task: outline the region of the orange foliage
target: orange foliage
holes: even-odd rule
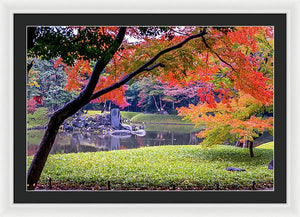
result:
[[[151,75],[162,82],[167,83],[171,86],[183,87],[199,83],[203,86],[197,90],[200,101],[201,111],[199,107],[192,108],[188,108],[181,110],[187,116],[191,115],[196,122],[199,118],[208,123],[221,121],[223,124],[225,120],[233,118],[229,114],[233,111],[228,111],[225,109],[234,109],[233,99],[239,97],[240,93],[248,96],[265,106],[272,105],[273,101],[273,77],[269,75],[273,73],[273,28],[261,26],[255,27],[236,27],[223,31],[217,28],[209,27],[207,33],[204,37],[209,47],[205,45],[204,41],[200,38],[192,40],[179,49],[173,51],[165,54],[158,59],[156,63],[161,62],[165,67],[158,67],[150,71],[146,71],[138,76],[147,76]],[[170,27],[170,32],[174,31],[171,38],[169,34],[162,34],[154,37],[138,34],[137,27],[129,27],[121,49],[116,53],[100,78],[95,91],[101,90],[119,81],[125,76],[140,67],[152,57],[162,50],[181,42],[189,36],[200,32],[200,27]],[[80,56],[73,67],[68,66],[64,66],[69,79],[65,88],[70,91],[75,90],[81,90],[87,83],[88,79],[91,74],[91,69],[89,61],[85,60]],[[126,85],[120,88],[104,95],[95,101],[102,102],[106,99],[111,100],[119,105],[124,106],[128,105],[124,96],[126,89]],[[117,32],[117,27],[103,27],[98,28],[99,34],[108,34],[115,36]],[[203,112],[221,108],[223,112],[213,117],[204,115],[199,117]],[[269,73],[261,72],[261,64],[264,62]],[[245,125],[256,123],[252,118],[250,123],[241,120]],[[218,93],[218,98],[221,102],[217,104],[216,97],[216,93]],[[62,64],[59,58],[54,65]],[[130,37],[136,39],[136,42],[130,42]],[[240,134],[246,136],[246,133],[241,131]],[[265,61],[268,56],[269,62]],[[241,97],[236,100],[240,101]]]
[[[216,103],[214,108],[207,103],[199,104],[195,106],[191,104],[188,108],[184,107],[178,109],[179,115],[185,116],[186,118],[190,120],[197,125],[205,123],[206,125],[206,129],[198,134],[199,137],[205,138],[209,136],[213,130],[219,127],[225,127],[229,129],[228,133],[233,134],[234,137],[242,142],[249,141],[253,141],[254,138],[258,137],[258,132],[261,133],[265,130],[273,130],[273,117],[271,117],[264,119],[261,117],[257,117],[254,115],[258,113],[263,105],[263,103],[254,98],[250,94],[240,93],[240,98],[233,98],[229,100],[229,104],[222,103]]]

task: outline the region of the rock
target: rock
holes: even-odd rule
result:
[[[116,108],[111,110],[111,114],[96,115],[93,117],[77,116],[76,114],[76,117],[70,118],[63,123],[63,130],[71,132],[69,131],[92,132],[96,133],[95,132],[99,133],[103,135],[107,134],[109,130],[121,130],[125,129],[129,131],[130,133],[133,129],[135,131],[143,129],[144,128],[139,125],[135,125],[131,126],[125,123],[123,127],[121,123],[121,119],[120,110]],[[141,130],[137,133],[142,132]],[[120,135],[123,136],[125,135]]]
[[[140,130],[142,129],[136,131],[132,131],[132,134],[142,137],[146,135],[146,131],[144,130]]]
[[[84,123],[83,122],[79,122],[78,125],[79,129],[80,128],[84,127]]]
[[[73,121],[72,124],[73,127],[78,127],[78,122],[77,121]]]
[[[68,125],[66,125],[66,127],[65,125],[63,129],[66,131],[73,131],[73,127]]]
[[[121,119],[120,110],[117,108],[115,108],[111,110],[111,124],[112,128],[118,130],[120,129]]]
[[[139,127],[139,128],[143,130],[145,129],[145,125],[144,124]]]
[[[273,170],[273,160],[269,163],[268,168],[268,169]]]
[[[132,126],[125,124],[121,124],[122,128],[130,131],[131,133],[132,129]]]
[[[77,128],[81,128],[84,127],[85,123],[84,125],[84,122],[78,121],[76,120],[72,122],[72,126]]]
[[[80,116],[79,119],[81,121],[85,121],[87,119],[83,116]]]
[[[236,168],[232,167],[227,167],[226,170],[229,171],[247,171],[244,169]]]
[[[104,120],[106,118],[104,117],[99,115],[98,114],[95,118],[96,121],[100,122]]]
[[[94,130],[99,128],[99,125],[97,123],[93,123],[91,126],[93,130],[94,128]]]

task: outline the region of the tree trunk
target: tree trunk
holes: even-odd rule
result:
[[[108,111],[111,111],[111,101],[109,101]]]
[[[250,156],[251,158],[254,157],[253,144],[254,144],[253,141],[247,141],[249,142],[249,146]]]
[[[106,103],[107,99],[106,101],[105,99],[103,107],[101,111],[101,113],[104,113],[106,108]]]
[[[152,95],[153,97],[154,102],[158,112],[160,112],[160,110],[158,106],[154,95]]]
[[[49,154],[54,142],[60,126],[64,121],[66,118],[72,115],[72,113],[76,113],[76,111],[80,109],[79,108],[68,114],[67,115],[67,111],[68,107],[64,107],[64,109],[58,111],[62,111],[60,112],[55,112],[50,119],[43,137],[41,142],[37,153],[36,153],[34,158],[29,169],[27,179],[27,185],[29,190],[30,190],[34,189],[38,181],[45,164]]]
[[[160,107],[160,111],[164,111],[163,110],[162,102],[161,95],[159,95],[159,99]]]

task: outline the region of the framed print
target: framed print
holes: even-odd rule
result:
[[[26,125],[15,123],[15,136],[25,131],[27,148],[14,153],[15,159],[20,159],[24,153],[28,163],[26,170],[15,160],[15,198],[15,202],[38,202],[59,202],[46,196],[50,192],[64,202],[121,202],[125,203],[186,202],[251,202],[286,202],[285,151],[284,143],[286,139],[285,130],[285,68],[286,14],[148,14],[105,15],[93,14],[15,14],[15,74],[26,66],[19,63],[22,55],[26,54],[27,75],[14,81],[17,89],[26,81],[25,101],[20,99],[21,94],[15,95],[15,121],[19,122],[23,116]],[[26,33],[27,44],[17,38]],[[102,20],[99,27],[89,20]],[[26,103],[26,110],[21,111],[21,102]],[[16,49],[27,46],[25,53]],[[249,149],[250,157],[240,146]],[[77,28],[76,22],[87,20]],[[97,48],[103,45],[113,48]],[[28,171],[27,176],[20,170]],[[175,65],[181,69],[171,69]],[[277,112],[273,119],[273,109]],[[183,53],[176,54],[177,49]],[[184,116],[187,122],[181,121]],[[33,24],[38,19],[38,25]]]
[[[294,202],[290,201],[289,157],[289,131],[290,102],[289,47],[289,13],[282,11],[267,13],[112,13],[26,13],[18,11],[11,14],[13,45],[11,78],[13,82],[13,142],[11,150],[13,178],[11,178],[11,202],[14,207],[41,205],[72,207],[74,203],[81,207],[105,207],[107,214],[114,205],[120,210],[138,207],[155,208],[167,211],[166,207],[179,206],[183,210],[190,206],[208,210],[215,206],[224,206],[224,211],[234,206],[290,207]]]

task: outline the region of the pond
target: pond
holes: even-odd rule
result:
[[[67,153],[88,152],[105,151],[137,148],[151,146],[174,145],[196,145],[200,143],[201,139],[197,138],[196,135],[200,130],[202,128],[195,129],[193,125],[180,125],[158,124],[153,124],[149,125],[146,125],[146,135],[141,137],[141,136],[134,135],[122,137],[112,136],[108,134],[104,135],[97,133],[86,133],[76,132],[70,133],[62,132],[58,133],[50,154]],[[31,130],[27,132],[27,155],[34,155],[37,151],[44,132],[37,130]]]

